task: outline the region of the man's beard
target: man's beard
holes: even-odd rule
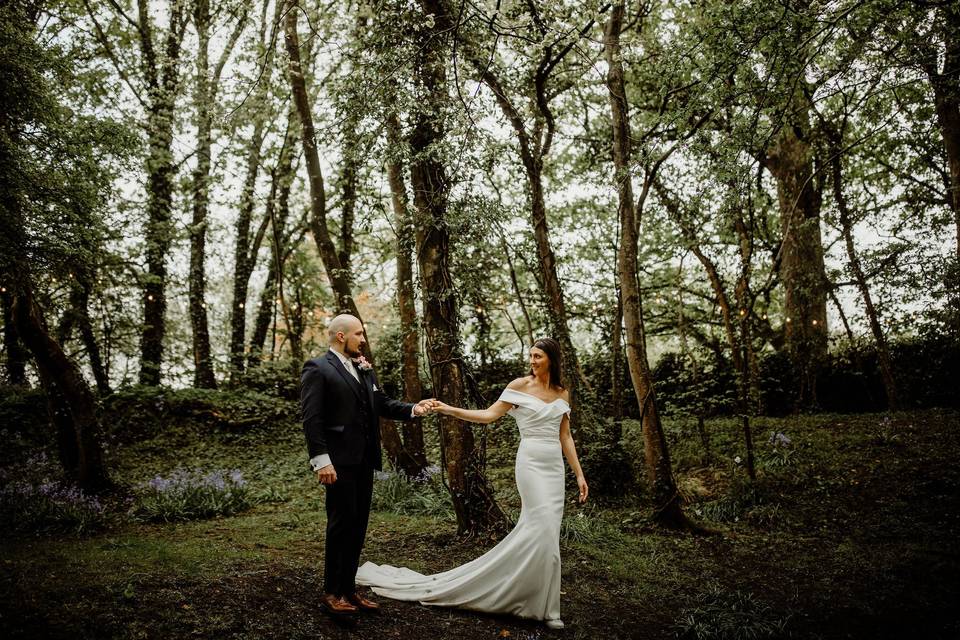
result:
[[[362,352],[356,349],[352,348],[345,344],[344,349],[344,353],[350,358],[354,359],[360,357],[362,354]]]

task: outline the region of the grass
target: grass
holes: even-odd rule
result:
[[[960,635],[960,618],[951,608],[959,595],[957,541],[960,530],[960,471],[954,463],[960,450],[960,416],[953,412],[929,411],[857,416],[818,415],[755,421],[758,481],[746,481],[739,421],[728,419],[708,421],[711,453],[702,450],[693,420],[673,419],[666,424],[677,477],[691,515],[722,533],[701,538],[657,529],[651,524],[644,494],[620,501],[596,500],[583,507],[568,501],[562,530],[564,638],[954,638]],[[119,519],[102,531],[86,535],[19,535],[5,538],[0,553],[0,631],[6,638],[171,638],[188,637],[247,638],[558,638],[535,622],[386,601],[381,615],[364,617],[351,629],[335,625],[319,609],[324,530],[323,495],[308,472],[301,433],[294,422],[235,431],[183,419],[142,439],[110,438],[107,456],[115,476],[131,487],[179,467],[240,469],[256,499],[253,508],[231,517],[172,523],[146,523]],[[477,556],[495,541],[457,539],[448,502],[430,486],[408,486],[394,478],[378,481],[364,558],[405,565],[423,572],[442,571]],[[508,512],[516,512],[510,434],[491,434],[491,479]],[[19,436],[3,454],[5,466],[34,452],[36,439]],[[642,459],[635,424],[625,424],[625,444],[634,459]]]

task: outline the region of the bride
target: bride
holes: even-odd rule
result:
[[[564,470],[562,452],[576,476],[581,504],[587,500],[588,488],[570,431],[568,393],[560,383],[560,347],[554,339],[544,338],[535,342],[529,351],[530,373],[511,382],[497,401],[486,410],[466,410],[434,401],[433,410],[467,421],[484,424],[493,422],[508,413],[516,419],[521,438],[516,458],[515,474],[522,505],[517,525],[499,544],[478,558],[448,571],[426,576],[409,569],[366,563],[357,572],[357,583],[370,586],[380,595],[394,599],[416,601],[426,605],[449,606],[543,620],[549,628],[558,629],[564,627],[560,617],[560,585],[561,571],[559,540],[564,501]]]

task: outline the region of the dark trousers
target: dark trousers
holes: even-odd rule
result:
[[[359,465],[336,466],[337,480],[331,485],[326,485],[326,513],[327,519],[325,553],[324,591],[340,596],[345,596],[355,592],[355,580],[368,523],[373,489],[373,468],[368,462],[368,456],[364,456],[363,462]]]

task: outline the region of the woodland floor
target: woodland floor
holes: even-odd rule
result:
[[[268,487],[275,499],[234,517],[174,524],[144,524],[122,519],[96,535],[7,536],[0,548],[0,635],[5,638],[308,638],[714,638],[960,638],[960,549],[960,413],[934,410],[891,414],[810,416],[756,421],[760,477],[753,487],[737,481],[745,472],[732,459],[740,447],[738,423],[730,419],[708,421],[714,454],[705,457],[690,422],[675,420],[668,424],[678,478],[689,500],[688,512],[721,533],[700,537],[652,528],[642,496],[578,507],[568,502],[563,555],[563,632],[552,632],[535,622],[379,599],[384,609],[348,625],[334,623],[319,607],[323,545],[322,493],[306,473],[301,435],[295,423],[234,434],[184,424],[136,442],[113,441],[107,453],[116,477],[132,484],[179,466],[242,469],[252,486]],[[363,557],[436,573],[474,557],[493,544],[490,540],[458,541],[452,519],[374,511]],[[507,434],[491,436],[491,477],[508,511],[518,506],[512,484],[512,451],[516,440]],[[767,440],[773,432],[785,432],[792,441],[787,455],[777,455]],[[26,440],[17,438],[2,456],[4,465],[26,453]]]

